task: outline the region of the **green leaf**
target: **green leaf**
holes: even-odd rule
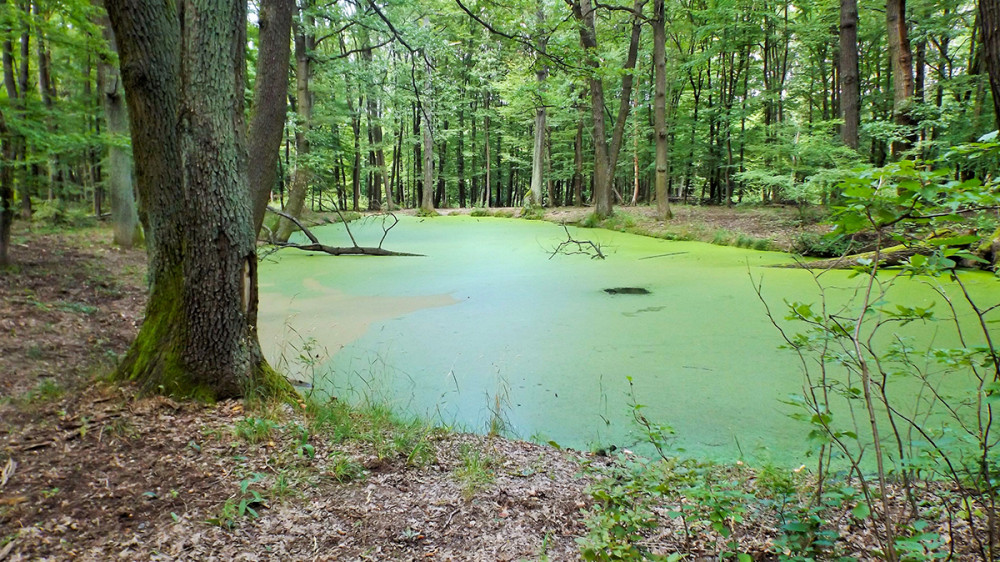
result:
[[[851,512],[854,517],[858,519],[865,519],[870,515],[870,511],[869,507],[867,503],[862,502],[858,504],[853,508]]]

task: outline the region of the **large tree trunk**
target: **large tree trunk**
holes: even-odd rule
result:
[[[983,59],[989,78],[992,94],[996,127],[1000,127],[1000,0],[979,0],[979,19],[982,38],[982,49]]]
[[[858,18],[857,0],[840,0],[840,26],[839,30],[840,50],[839,56],[840,82],[840,106],[844,122],[841,128],[841,137],[845,145],[857,150],[859,143],[860,111],[860,94],[858,48],[857,44]]]
[[[297,23],[294,40],[296,67],[296,101],[297,123],[295,134],[296,164],[285,210],[289,214],[297,218],[301,216],[309,185],[310,171],[306,162],[310,151],[308,132],[311,126],[313,101],[310,89],[311,69],[311,53],[314,47],[313,24],[313,17],[305,12],[305,4],[300,10],[300,19]],[[275,237],[279,242],[286,242],[295,229],[294,223],[282,217],[279,224]]]
[[[181,5],[133,0],[107,0],[107,8],[117,40],[129,112],[140,204],[146,207],[148,222],[150,296],[141,330],[118,371],[119,377],[137,382],[143,391],[187,397],[222,398],[291,390],[270,370],[262,356],[256,332],[257,270],[251,210],[247,194],[247,157],[243,103],[246,3],[220,0],[187,0]]]
[[[893,110],[894,120],[896,124],[906,127],[912,126],[914,122],[911,114],[914,91],[914,84],[912,56],[907,30],[905,0],[886,0],[887,38],[892,71],[893,91]],[[911,139],[904,142],[894,142],[892,148],[893,154],[897,154],[908,149],[912,145]]]
[[[114,243],[125,248],[130,248],[141,242],[142,237],[137,210],[132,179],[132,160],[122,141],[129,136],[128,117],[121,81],[121,76],[116,66],[103,58],[98,65],[98,84],[104,110],[107,134],[120,140],[110,144],[108,148],[108,189],[110,193]],[[102,18],[103,35],[112,52],[117,52],[114,34],[106,18]]]
[[[673,217],[669,206],[668,181],[668,133],[666,123],[666,99],[665,36],[665,13],[664,0],[654,0],[654,13],[652,21],[654,48],[655,83],[654,106],[655,164],[655,193],[657,204],[657,215],[662,221]]]
[[[253,225],[255,234],[260,231],[273,188],[277,180],[278,161],[287,108],[287,93],[290,50],[290,38],[294,0],[261,0],[258,17],[259,25],[259,46],[252,112],[250,118],[248,137],[249,155],[249,186],[253,208]]]

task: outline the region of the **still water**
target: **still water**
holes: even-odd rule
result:
[[[788,416],[794,409],[782,401],[803,390],[802,367],[795,353],[778,347],[784,342],[767,317],[750,278],[763,281],[763,294],[778,317],[785,316],[784,301],[816,302],[819,291],[807,271],[768,267],[790,262],[788,254],[723,247],[697,242],[667,241],[608,231],[569,228],[574,238],[597,242],[608,259],[596,260],[584,255],[552,255],[552,249],[567,237],[561,226],[547,222],[471,217],[402,218],[383,244],[387,249],[425,254],[421,257],[330,256],[286,250],[261,265],[260,331],[266,355],[293,375],[341,399],[386,401],[399,409],[445,425],[482,432],[500,420],[509,435],[577,448],[605,446],[631,447],[643,440],[632,421],[632,392],[648,419],[674,427],[677,447],[688,454],[720,459],[745,458],[795,466],[804,461],[806,427]],[[833,271],[823,277],[832,300],[850,298],[860,279]],[[934,296],[919,279],[898,284],[893,293],[911,303],[929,304]],[[352,223],[352,230],[361,245],[377,245],[383,233],[381,220]],[[342,226],[332,225],[314,230],[327,245],[351,245]],[[934,322],[907,326],[920,338],[947,346]],[[990,275],[968,275],[974,290],[1000,293]],[[605,288],[644,288],[649,294],[609,294]]]

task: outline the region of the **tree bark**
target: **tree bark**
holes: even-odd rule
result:
[[[297,218],[301,216],[307,194],[310,176],[310,171],[307,162],[310,151],[308,132],[311,126],[313,101],[310,85],[312,67],[311,58],[315,40],[313,34],[313,17],[305,12],[308,5],[307,1],[300,10],[300,16],[296,26],[294,41],[296,68],[296,102],[297,124],[295,133],[296,165],[288,195],[288,201],[285,209],[287,213]],[[285,243],[295,228],[294,223],[282,217],[275,235],[276,239]]]
[[[989,78],[994,108],[995,126],[1000,128],[1000,0],[979,0],[978,4],[980,28],[982,39],[982,55]]]
[[[287,94],[291,31],[294,0],[261,0],[258,14],[259,30],[259,46],[253,102],[248,132],[249,168],[249,186],[253,208],[253,225],[255,234],[260,232],[272,190],[277,180],[278,161],[287,108]]]
[[[860,111],[860,92],[857,36],[858,28],[858,17],[857,0],[841,0],[840,7],[839,49],[840,89],[840,107],[844,123],[841,128],[841,137],[845,145],[856,150],[859,145]]]
[[[432,103],[432,84],[431,68],[429,64],[425,67],[424,91],[420,101],[420,110],[423,116],[422,134],[423,146],[422,156],[423,186],[420,209],[426,212],[434,212],[434,136],[432,128],[434,123]],[[429,26],[425,17],[425,26]]]
[[[3,158],[3,162],[0,166],[0,268],[10,265],[9,251],[11,227],[14,218],[13,183],[13,173],[12,167],[14,161],[13,146],[2,108],[0,108],[0,154]]]
[[[574,141],[574,171],[572,179],[572,201],[574,206],[583,207],[583,185],[584,181],[583,172],[583,142],[584,120],[583,112],[581,108],[577,122],[577,126],[576,135]]]
[[[130,248],[140,243],[142,239],[132,180],[132,163],[130,155],[124,147],[129,134],[128,117],[121,81],[121,76],[116,66],[102,56],[98,64],[98,84],[105,117],[106,131],[114,140],[108,147],[108,190],[110,195],[114,243],[124,248]],[[107,18],[103,18],[101,23],[104,38],[112,52],[117,53],[114,33]]]
[[[912,55],[907,30],[905,0],[886,0],[887,39],[891,64],[893,87],[893,112],[895,124],[905,127],[911,127],[914,123],[911,113],[914,90]],[[908,149],[912,144],[912,134],[907,134],[907,140],[894,142],[892,146],[892,151],[895,156]]]
[[[654,122],[655,150],[655,190],[657,205],[657,217],[663,220],[668,220],[673,217],[669,205],[668,182],[669,163],[668,158],[668,132],[666,124],[666,82],[665,49],[666,36],[665,31],[665,11],[664,0],[654,0],[654,13],[652,21],[654,48],[653,62],[655,69]]]
[[[128,103],[140,204],[146,208],[148,219],[150,296],[141,330],[118,370],[118,377],[136,382],[144,392],[211,399],[291,393],[290,387],[265,364],[256,333],[257,269],[251,208],[248,195],[246,131],[243,110],[246,3],[221,0],[186,0],[179,5],[141,0],[106,0],[121,58],[121,71]]]
[[[579,0],[572,3],[573,15],[579,22],[580,44],[587,53],[587,65],[590,69],[588,80],[590,90],[593,133],[595,151],[594,174],[594,194],[595,214],[600,218],[609,218],[613,211],[612,193],[615,170],[630,106],[632,84],[634,79],[633,71],[636,61],[641,28],[641,11],[645,0],[635,0],[632,10],[633,14],[630,42],[626,59],[623,67],[624,73],[622,80],[618,112],[609,146],[606,131],[604,86],[601,78],[594,12],[591,0]]]
[[[542,60],[546,52],[547,40],[544,30],[545,19],[544,4],[542,0],[536,0],[536,18],[537,24],[535,48],[537,52],[535,64],[536,84],[537,88],[534,129],[534,138],[530,187],[530,205],[535,206],[541,206],[543,201],[542,187],[544,180],[544,164],[545,148],[544,144],[546,125],[546,108],[543,96],[544,87],[548,74],[548,69]]]

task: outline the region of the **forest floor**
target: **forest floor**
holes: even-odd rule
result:
[[[741,237],[748,242],[767,241],[769,249],[789,251],[794,249],[796,240],[804,233],[818,233],[829,230],[829,226],[819,224],[820,215],[813,209],[801,210],[793,206],[776,205],[768,206],[743,206],[733,207],[672,204],[673,218],[668,221],[659,220],[656,216],[656,208],[647,205],[637,206],[620,206],[615,209],[615,217],[603,226],[638,234],[676,239],[701,241],[735,245]],[[577,224],[584,222],[593,209],[588,207],[557,207],[545,209],[544,220],[558,223]],[[508,208],[489,208],[489,212],[502,216],[520,216],[523,211],[520,207]],[[460,209],[439,209],[442,214],[471,214],[476,209],[464,208]]]
[[[145,252],[113,248],[106,227],[55,233],[22,229],[14,232],[11,270],[0,271],[0,561],[49,559],[324,560],[579,560],[578,538],[588,533],[582,514],[594,502],[585,489],[595,478],[593,468],[609,465],[610,458],[495,437],[459,434],[417,424],[377,425],[378,411],[369,412],[362,439],[337,436],[302,405],[247,411],[241,402],[229,401],[209,405],[137,396],[132,388],[103,382],[137,331],[144,305]],[[750,525],[740,525],[734,538],[754,560],[771,560],[777,522],[765,517]],[[662,528],[648,543],[653,550],[670,553],[679,547],[680,528],[661,512]],[[686,541],[689,560],[715,560],[709,534]],[[871,545],[873,533],[859,526],[848,547],[860,559]],[[722,227],[705,222],[698,228],[734,228],[746,218],[729,216]],[[725,213],[709,209],[721,221]]]

